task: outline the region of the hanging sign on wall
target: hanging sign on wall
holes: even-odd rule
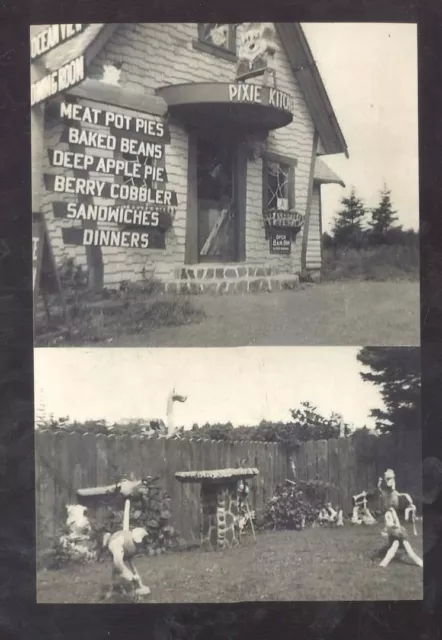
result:
[[[273,229],[270,232],[269,238],[270,252],[271,254],[288,255],[291,253],[291,235],[290,231],[277,231]]]
[[[38,33],[31,38],[31,60],[33,61],[74,37],[82,32],[87,25],[83,24],[52,24],[38,32]]]
[[[55,218],[99,223],[98,228],[66,228],[62,230],[64,243],[74,245],[132,248],[137,249],[165,249],[164,233],[171,225],[177,201],[177,193],[167,188],[168,177],[164,163],[165,144],[170,140],[169,131],[165,123],[143,117],[126,115],[103,108],[93,108],[61,100],[57,107],[57,116],[66,123],[59,142],[69,144],[68,148],[48,149],[49,164],[53,167],[65,171],[58,173],[45,173],[44,180],[46,189],[57,194],[68,194],[75,197],[77,201],[52,203]],[[93,154],[94,149],[110,152],[104,156]],[[94,202],[94,198],[100,198],[100,204]],[[113,203],[103,203],[102,199],[107,199]],[[117,224],[120,228],[108,227]],[[92,130],[88,125],[96,125]]]

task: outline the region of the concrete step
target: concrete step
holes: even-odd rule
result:
[[[211,263],[204,263],[196,265],[187,265],[176,270],[175,275],[175,280],[208,280],[212,281],[225,279],[256,278],[275,276],[279,274],[279,269],[273,266],[256,266],[243,263],[231,263],[227,264]]]
[[[238,294],[262,292],[269,292],[296,289],[299,285],[299,276],[290,274],[280,274],[258,277],[254,276],[215,278],[205,278],[177,279],[164,284],[164,292],[169,293],[196,294]]]

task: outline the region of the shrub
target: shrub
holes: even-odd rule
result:
[[[327,500],[327,492],[330,485],[321,481],[317,480],[304,482],[298,481],[294,483],[286,481],[276,487],[275,494],[264,507],[258,526],[262,528],[271,528],[275,530],[299,530],[305,526],[310,526],[317,520],[320,510],[325,507]]]
[[[349,248],[323,249],[323,278],[330,281],[334,280],[357,279],[377,281],[404,280],[415,280],[419,278],[419,245],[390,245],[386,244],[379,246],[360,250]]]
[[[142,527],[146,529],[148,536],[147,544],[144,545],[145,552],[150,555],[157,555],[177,548],[179,543],[179,534],[171,524],[170,497],[160,486],[148,485],[131,497],[130,518],[130,528]],[[107,506],[104,517],[103,524],[95,527],[93,537],[101,548],[104,533],[113,533],[123,528],[123,511]]]

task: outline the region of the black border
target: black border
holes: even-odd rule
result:
[[[408,629],[414,638],[439,637],[433,600],[403,603],[293,603],[230,605],[165,605],[139,606],[35,605],[33,409],[32,348],[31,235],[29,212],[31,208],[29,134],[29,60],[28,27],[30,23],[75,22],[81,17],[83,22],[197,21],[214,20],[215,4],[199,0],[153,0],[136,5],[126,0],[34,0],[31,8],[15,0],[3,0],[0,9],[0,225],[0,294],[13,293],[13,300],[0,311],[0,522],[0,554],[0,636],[32,640],[75,638],[190,638],[288,637],[317,638],[403,638]],[[442,6],[439,0],[428,2],[424,10],[416,1],[394,3],[383,0],[365,0],[359,3],[318,0],[307,2],[256,0],[251,4],[218,3],[216,19],[239,23],[250,19],[278,21],[419,22],[420,189],[422,244],[422,340],[424,428],[423,442],[424,456],[441,455],[442,381],[442,295],[439,290],[442,279],[442,191],[438,151],[442,141],[441,121],[442,47]],[[425,587],[435,586],[438,605],[442,605],[442,540],[433,560],[425,569]],[[4,328],[7,316],[13,332],[9,337]]]

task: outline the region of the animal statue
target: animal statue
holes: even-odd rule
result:
[[[404,550],[413,562],[423,568],[423,562],[413,549],[407,539],[407,533],[404,527],[400,523],[398,516],[394,508],[390,506],[387,510],[384,517],[385,527],[385,534],[388,540],[387,545],[387,551],[380,563],[379,566],[384,568],[387,567],[400,549]],[[378,556],[385,554],[385,547],[374,555]]]
[[[91,545],[90,533],[92,529],[89,520],[86,515],[86,507],[76,504],[76,505],[66,505],[67,514],[66,525],[68,532],[60,537],[60,543],[64,551],[68,553],[71,558],[82,559],[88,561],[96,560],[96,554]]]
[[[319,513],[318,518],[319,524],[331,524],[337,526],[343,526],[343,513],[342,509],[335,510],[331,503],[327,503],[326,507],[322,509]]]
[[[387,469],[384,474],[384,476],[379,478],[377,486],[383,506],[383,510],[386,512],[391,508],[403,515],[405,522],[411,521],[413,529],[413,534],[417,536],[416,524],[416,508],[410,495],[406,493],[397,492],[395,474],[392,469]]]
[[[107,594],[107,598],[111,597],[117,591],[120,586],[133,588],[135,596],[142,596],[150,594],[150,588],[143,583],[136,569],[133,564],[133,558],[141,550],[143,543],[148,535],[147,531],[143,528],[139,527],[132,530],[121,530],[112,534],[106,533],[103,539],[103,547],[107,548],[111,554],[113,559],[112,574],[112,583],[111,588]]]
[[[89,520],[86,515],[87,508],[78,504],[73,505],[67,505],[66,507],[68,515],[67,517],[66,524],[70,531],[70,535],[72,539],[76,538],[81,539],[91,531],[91,526]]]
[[[374,496],[373,492],[362,491],[362,492],[352,497],[353,505],[352,515],[351,519],[351,523],[359,525],[359,524],[370,525],[376,524],[376,520],[370,510],[368,506],[368,499]]]
[[[167,410],[166,417],[167,425],[166,423],[167,431],[167,438],[172,438],[176,430],[174,416],[174,405],[176,402],[185,403],[187,400],[187,396],[181,395],[177,393],[174,388],[169,395],[167,401]]]

